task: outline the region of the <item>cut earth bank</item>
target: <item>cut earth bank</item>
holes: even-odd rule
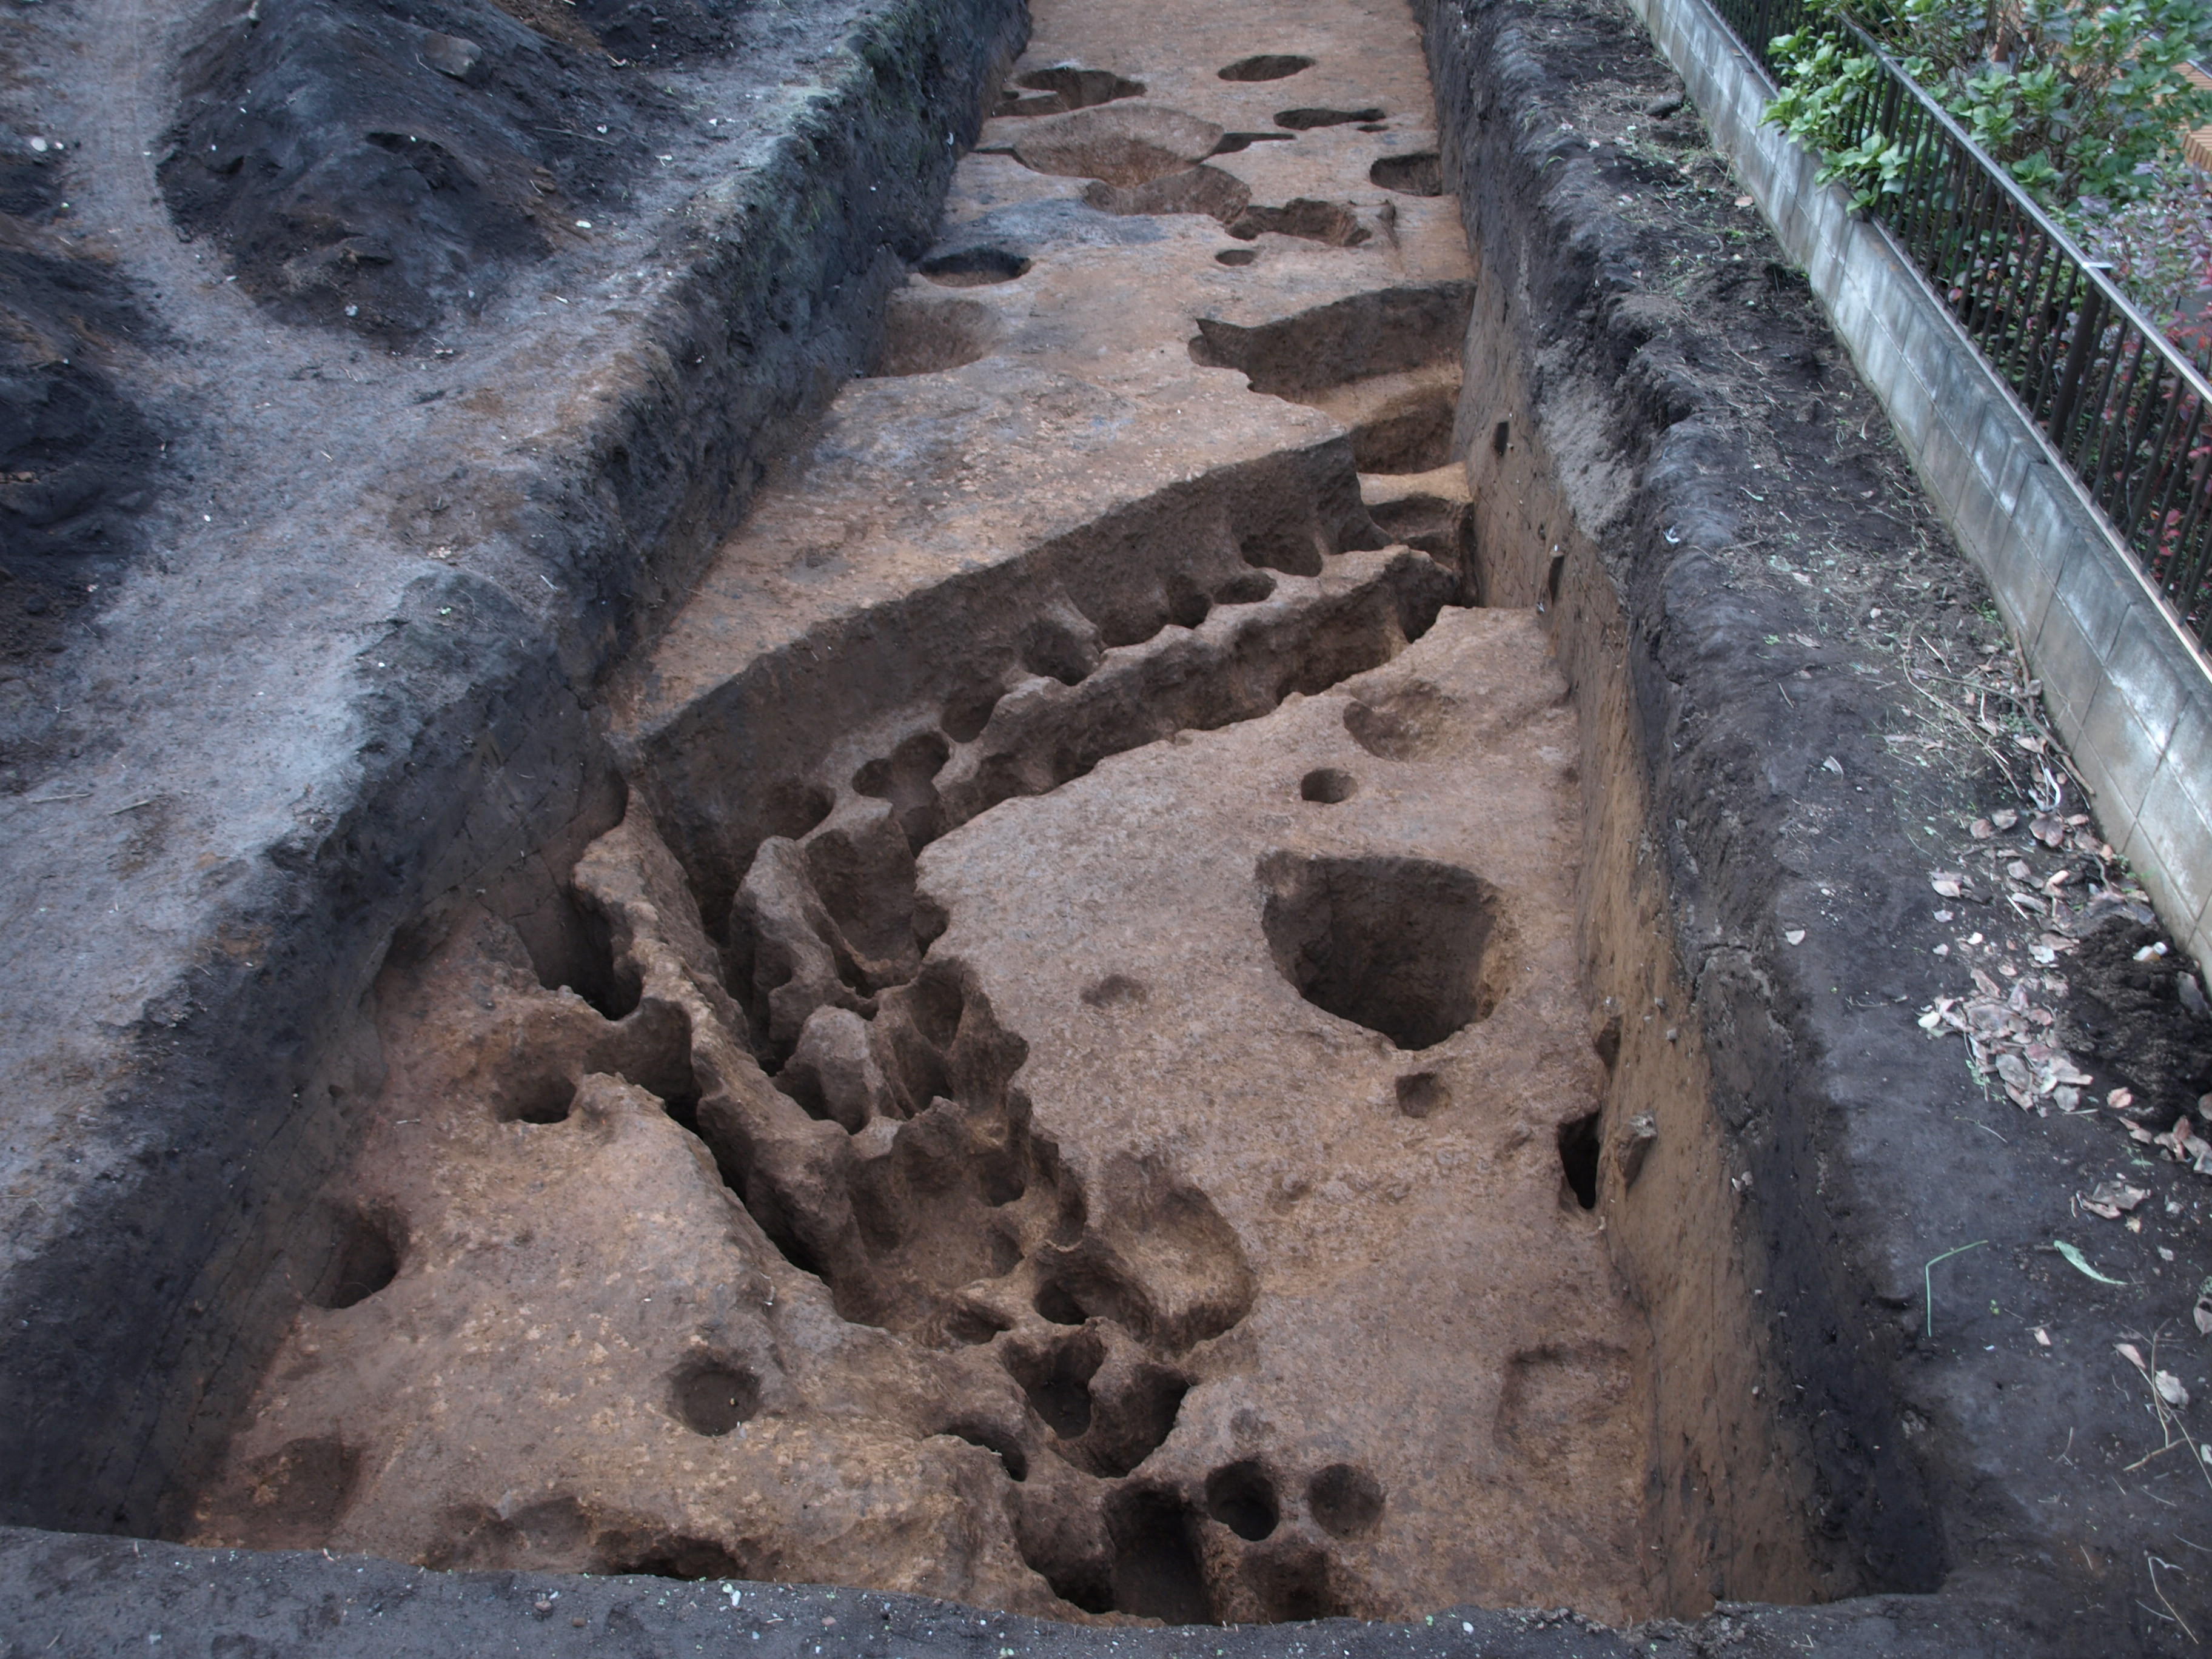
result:
[[[342,842],[287,842],[293,915],[228,935],[237,1023],[168,1003],[166,1065],[46,1142],[58,1161],[160,1128],[110,1183],[160,1195],[240,1131],[218,1065],[298,1063],[248,1210],[127,1233],[97,1186],[25,1271],[95,1261],[185,1351],[132,1376],[76,1298],[26,1303],[18,1518],[487,1566],[838,1579],[1040,1613],[1252,1620],[1542,1600],[1624,1620],[1759,1600],[1936,1590],[1701,1632],[2012,1651],[2161,1645],[2204,1621],[2187,1539],[2193,1449],[2135,1465],[2166,1437],[2114,1340],[2178,1340],[2200,1271],[2193,1176],[2134,1166],[2119,1127],[1989,1103],[1913,1017],[2078,924],[2050,908],[2031,941],[1954,919],[1929,888],[2002,778],[1948,725],[1914,724],[1915,668],[1984,663],[1974,585],[1926,524],[1867,398],[1709,155],[1631,23],[1609,8],[1473,9],[1421,19],[1442,107],[1432,126],[1413,17],[1380,5],[1046,12],[872,351],[731,532],[730,428],[672,439],[667,415],[584,455],[551,419],[502,503],[447,460],[400,468],[381,532],[438,569],[353,667],[465,683],[483,667],[438,631],[488,628],[542,582],[564,720],[523,696],[495,746],[413,747],[427,810],[364,803]],[[2172,1119],[2203,1085],[2202,1042],[2126,915],[2066,956],[2072,1052]],[[599,581],[645,615],[582,641],[530,481],[565,464],[615,506],[660,491],[641,569],[608,546]],[[24,1618],[133,1604],[112,1546],[26,1538],[15,1555]],[[510,358],[444,442],[542,392],[547,324],[510,319]],[[20,811],[95,802],[125,750],[90,740],[20,796]],[[2069,1199],[2111,1174],[2154,1189],[2141,1235],[2077,1216]],[[477,812],[516,838],[478,864],[412,865]],[[1480,1640],[1585,1644],[1588,1630],[1484,1619]],[[569,1580],[588,1633],[641,1592]],[[323,1000],[319,1023],[272,1044],[266,1007]],[[301,891],[351,909],[326,936],[302,933]],[[311,1586],[321,1556],[225,1569]],[[365,830],[397,891],[353,892]],[[683,339],[669,373],[757,348]],[[2075,1273],[2051,1240],[2078,1240],[2120,1286]],[[86,652],[143,650],[111,611]],[[550,1619],[548,1578],[513,1612]]]

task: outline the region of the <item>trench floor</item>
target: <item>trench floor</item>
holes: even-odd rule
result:
[[[199,1516],[199,1542],[361,1550],[424,1563],[842,1583],[1048,1615],[1231,1621],[1410,1614],[1454,1603],[1568,1604],[1613,1622],[1650,1613],[1648,1336],[1609,1267],[1593,1196],[1602,1087],[1572,945],[1580,795],[1573,712],[1537,612],[1474,607],[1454,418],[1474,278],[1440,175],[1420,42],[1401,5],[1039,5],[1035,39],[955,185],[940,242],[892,302],[877,373],[850,386],[611,699],[629,811],[575,866],[566,914],[510,917],[465,903],[394,951],[375,995],[385,1075],[357,1161],[327,1202],[343,1249],[315,1283]]]

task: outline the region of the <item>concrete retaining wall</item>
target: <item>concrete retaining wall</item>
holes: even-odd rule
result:
[[[1816,184],[1817,161],[1793,139],[1760,120],[1771,88],[1705,0],[1630,0],[1790,255],[1801,264],[1859,368],[1883,401],[1916,468],[1961,545],[1984,571],[2041,685],[2051,720],[2090,787],[2103,833],[2138,872],[2165,922],[2202,965],[2212,965],[2212,665],[2141,573],[2053,448],[1881,226],[1850,214],[1844,191]]]

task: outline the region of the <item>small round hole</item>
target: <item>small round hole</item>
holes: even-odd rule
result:
[[[1218,605],[1231,605],[1259,603],[1270,598],[1277,586],[1273,577],[1255,570],[1229,578],[1214,590],[1213,597]]]
[[[820,786],[805,781],[786,781],[772,787],[767,793],[763,814],[763,825],[770,836],[796,840],[803,837],[828,817],[835,804],[834,796]]]
[[[1009,1328],[1000,1317],[973,1307],[963,1306],[955,1309],[945,1317],[942,1327],[946,1336],[957,1342],[969,1346],[988,1345]]]
[[[980,736],[988,723],[990,714],[1005,693],[998,685],[981,686],[955,696],[945,703],[940,717],[940,726],[945,734],[957,743],[967,743]]]
[[[1304,801],[1320,804],[1340,804],[1352,798],[1358,789],[1358,780],[1350,773],[1336,768],[1319,768],[1307,773],[1301,781],[1300,795]]]
[[[1102,1008],[1117,1006],[1140,1005],[1148,1000],[1148,991],[1141,981],[1120,973],[1109,973],[1085,988],[1080,994],[1080,1000],[1087,1006]]]
[[[565,1121],[570,1115],[576,1091],[575,1081],[563,1076],[553,1075],[512,1079],[500,1103],[497,1115],[504,1121],[519,1121],[536,1125],[551,1125]]]
[[[1353,1465],[1336,1462],[1316,1472],[1309,1481],[1307,1490],[1308,1508],[1316,1522],[1330,1534],[1342,1539],[1372,1527],[1380,1519],[1385,1503],[1383,1490],[1372,1476]]]
[[[922,260],[917,269],[925,278],[944,287],[971,287],[994,285],[1018,279],[1032,268],[1033,261],[1011,250],[994,246],[963,250]]]
[[[1444,193],[1440,155],[1434,151],[1380,158],[1370,167],[1370,181],[1377,186],[1398,193],[1420,197],[1437,197]]]
[[[677,1418],[691,1431],[709,1437],[725,1435],[754,1415],[760,1405],[760,1383],[749,1370],[711,1359],[686,1367],[673,1380],[671,1405]]]
[[[1194,588],[1175,594],[1170,604],[1170,618],[1176,625],[1194,629],[1202,625],[1211,612],[1213,601],[1206,594]]]
[[[1020,1446],[1010,1437],[988,1425],[970,1423],[958,1423],[947,1427],[942,1431],[998,1455],[1008,1478],[1018,1483],[1026,1480],[1029,1462]]]
[[[404,1231],[392,1217],[380,1213],[352,1212],[344,1218],[343,1231],[322,1279],[309,1299],[323,1309],[336,1310],[351,1307],[385,1289],[396,1278],[405,1244]]]
[[[1258,1464],[1242,1461],[1213,1472],[1206,1484],[1206,1513],[1248,1541],[1260,1541],[1273,1534],[1280,1516],[1273,1483]]]
[[[1403,1115],[1423,1120],[1450,1104],[1449,1089],[1434,1073],[1420,1073],[1400,1078],[1395,1086],[1398,1107]]]
[[[1248,248],[1218,250],[1214,256],[1216,261],[1226,266],[1245,266],[1254,264],[1259,257],[1257,250]]]
[[[1591,1113],[1561,1124],[1557,1132],[1557,1142],[1564,1180],[1563,1201],[1570,1194],[1575,1204],[1584,1212],[1596,1208],[1600,1158],[1599,1114]]]
[[[1218,77],[1224,81],[1242,82],[1258,82],[1287,78],[1313,66],[1316,60],[1305,56],[1292,54],[1257,54],[1237,61],[1218,70]]]
[[[1085,1322],[1088,1316],[1072,1294],[1057,1282],[1048,1282],[1038,1291],[1033,1304],[1040,1316],[1052,1323],[1079,1327]]]
[[[1346,110],[1330,107],[1297,107],[1279,112],[1274,118],[1277,126],[1293,131],[1310,131],[1326,126],[1376,123],[1383,120],[1386,112],[1380,108],[1370,106],[1354,110]]]

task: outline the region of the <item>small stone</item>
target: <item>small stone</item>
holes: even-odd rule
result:
[[[477,44],[465,37],[436,33],[426,34],[422,51],[422,60],[432,69],[455,80],[465,79],[481,60],[482,52]]]
[[[2209,1006],[2205,994],[2195,974],[2182,973],[2176,975],[2176,991],[2178,999],[2189,1012],[2201,1018],[2212,1013],[2212,1006]]]

